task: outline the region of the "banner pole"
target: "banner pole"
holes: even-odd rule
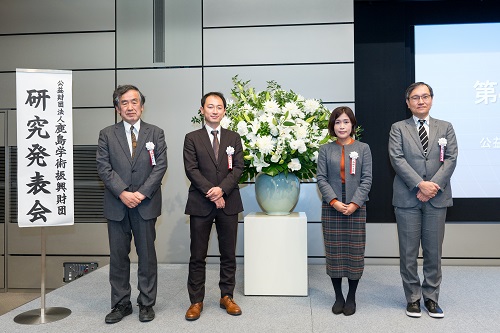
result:
[[[45,227],[41,227],[41,282],[41,298],[40,319],[41,323],[45,323],[45,297],[46,293],[45,289],[46,267],[46,244]]]
[[[65,318],[71,314],[71,310],[63,307],[50,307],[46,309],[45,299],[46,293],[46,286],[45,282],[46,276],[46,242],[45,227],[40,227],[41,231],[40,235],[41,237],[41,304],[41,308],[27,311],[15,316],[14,321],[19,324],[25,324],[32,325],[49,323],[57,321]]]

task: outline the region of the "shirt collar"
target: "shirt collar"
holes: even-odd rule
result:
[[[421,119],[413,115],[412,117],[413,117],[414,122],[418,127],[419,123],[419,119],[420,121]],[[424,126],[425,125],[429,126],[429,120],[430,116],[428,115],[422,120],[425,120]]]
[[[214,129],[207,125],[205,125],[205,127],[209,135],[213,134],[211,133],[213,130],[217,130],[218,132],[219,138],[221,133],[221,128],[220,124],[216,129]]]
[[[137,132],[138,133],[140,129],[141,123],[141,119],[139,119],[134,125],[133,124],[134,128]],[[126,131],[130,132],[130,126],[132,126],[132,125],[125,121],[123,121],[124,126]]]

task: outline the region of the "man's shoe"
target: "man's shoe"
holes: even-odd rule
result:
[[[425,304],[425,306],[429,315],[430,316],[434,318],[443,318],[444,316],[443,310],[439,307],[438,303],[437,303],[432,300],[429,299],[424,302]]]
[[[129,315],[133,312],[131,303],[126,304],[119,304],[114,307],[110,313],[106,315],[105,320],[106,323],[111,324],[116,323],[122,320],[125,316]]]
[[[343,313],[345,302],[346,301],[342,298],[343,299],[337,299],[334,304],[332,308],[332,312],[335,314],[339,314]]]
[[[227,313],[234,316],[241,315],[242,312],[240,308],[234,301],[232,298],[227,295],[220,299],[220,306],[221,308],[226,310]]]
[[[417,318],[421,317],[420,300],[417,300],[417,301],[410,303],[407,304],[406,313],[407,316]]]
[[[193,321],[199,319],[200,316],[203,309],[203,302],[199,302],[197,303],[191,304],[185,315],[185,319],[189,321]]]
[[[139,321],[143,322],[147,322],[152,321],[155,317],[155,313],[152,306],[145,306],[141,304],[139,304],[140,311],[139,312]]]

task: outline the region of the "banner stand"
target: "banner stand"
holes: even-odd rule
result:
[[[14,319],[14,321],[19,324],[23,324],[34,325],[54,322],[65,318],[71,314],[71,310],[63,307],[53,307],[45,308],[45,293],[46,257],[46,246],[45,227],[40,227],[41,231],[41,308],[27,311],[18,315]]]

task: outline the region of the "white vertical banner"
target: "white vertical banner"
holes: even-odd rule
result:
[[[18,223],[19,227],[38,227],[70,225],[74,225],[74,191],[73,168],[73,136],[72,113],[72,71],[51,70],[17,69],[16,74],[17,134],[17,159]]]

